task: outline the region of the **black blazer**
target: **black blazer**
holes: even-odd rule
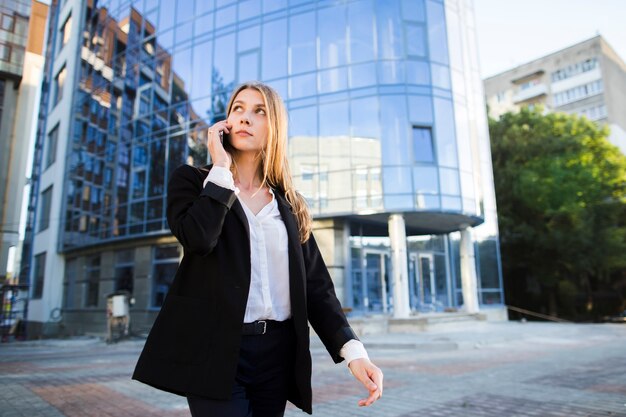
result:
[[[152,328],[134,371],[133,378],[160,389],[180,395],[192,394],[217,399],[229,399],[236,374],[242,326],[250,284],[250,242],[247,218],[234,192],[209,182],[203,189],[203,183],[211,167],[196,168],[184,164],[175,170],[168,184],[167,207],[167,219],[172,232],[184,248],[184,255],[163,305]],[[289,274],[291,306],[297,341],[295,373],[289,400],[305,412],[312,413],[311,374],[311,360],[309,348],[309,330],[307,322],[311,324],[335,362],[342,362],[339,351],[346,342],[357,337],[349,326],[335,293],[332,281],[313,236],[304,244],[300,243],[296,220],[281,190],[274,190],[278,206],[288,234]]]

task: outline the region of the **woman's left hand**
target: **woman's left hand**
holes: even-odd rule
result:
[[[359,406],[368,406],[372,404],[377,400],[382,397],[383,389],[383,372],[367,358],[353,359],[348,366],[354,377],[364,385],[369,392],[368,398],[361,399],[358,403]]]

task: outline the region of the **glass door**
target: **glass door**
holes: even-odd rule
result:
[[[434,256],[432,253],[411,253],[409,257],[410,295],[410,300],[411,308],[415,310],[424,312],[437,310],[437,289],[435,281]]]
[[[380,251],[364,250],[361,260],[361,265],[357,265],[353,257],[352,288],[352,304],[354,309],[364,312],[373,312],[380,313],[389,311],[391,293],[389,285],[390,261],[390,257],[387,253]]]

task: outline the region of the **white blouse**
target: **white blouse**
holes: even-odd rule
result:
[[[289,288],[289,265],[287,231],[280,214],[274,192],[270,189],[272,200],[255,215],[240,198],[239,200],[247,217],[250,233],[251,263],[251,277],[249,294],[244,319],[245,323],[266,319],[279,321],[283,321],[291,317],[290,293]],[[234,184],[233,176],[229,169],[217,166],[213,166],[204,182],[204,187],[209,181],[219,186],[233,190],[238,196],[239,190]],[[359,358],[369,358],[361,341],[352,339],[341,348],[340,355],[345,359],[347,364],[352,360]]]

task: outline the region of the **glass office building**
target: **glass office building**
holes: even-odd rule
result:
[[[206,128],[223,115],[229,93],[240,82],[257,79],[272,85],[283,97],[290,112],[289,157],[297,188],[306,196],[316,221],[315,231],[345,307],[354,314],[394,312],[401,292],[413,313],[450,310],[464,305],[462,241],[469,239],[476,297],[481,306],[503,304],[494,192],[484,103],[478,70],[471,3],[467,0],[326,1],[278,0],[63,0],[53,3],[48,42],[50,58],[42,102],[42,115],[29,228],[30,282],[41,284],[41,315],[58,308],[67,327],[82,330],[100,327],[105,320],[106,294],[125,289],[134,295],[133,321],[140,326],[149,326],[167,291],[183,251],[170,234],[165,219],[165,194],[168,175],[180,164],[206,165]],[[407,237],[400,239],[403,257],[395,258],[390,216],[398,219]],[[42,163],[51,137],[57,138],[55,164]],[[38,232],[42,219],[59,219],[43,233]],[[401,270],[406,278],[401,289],[393,277]]]

